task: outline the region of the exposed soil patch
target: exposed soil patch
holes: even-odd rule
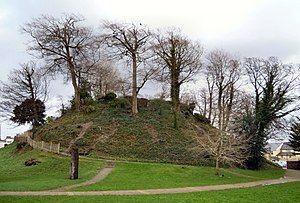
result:
[[[24,164],[26,165],[24,166],[31,166],[36,165],[42,162],[36,159],[32,158],[28,160],[26,160]]]

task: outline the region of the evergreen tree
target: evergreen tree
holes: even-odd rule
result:
[[[19,124],[23,124],[30,123],[35,127],[41,125],[45,123],[45,107],[44,103],[40,100],[29,99],[25,99],[21,104],[16,106],[13,112],[14,114],[13,118],[12,116],[11,119],[12,121]]]
[[[295,151],[300,151],[300,118],[299,121],[294,123],[291,128],[290,138],[289,140],[291,144],[291,145]]]
[[[250,155],[246,163],[247,168],[254,169],[260,168],[264,160],[263,156],[265,149],[266,142],[270,137],[270,131],[277,123],[277,127],[281,119],[297,109],[298,108],[288,108],[297,98],[292,92],[292,90],[295,86],[295,77],[292,71],[292,66],[283,64],[275,58],[272,57],[267,60],[256,58],[250,58],[246,59],[245,66],[247,72],[255,91],[254,104],[254,108],[252,112],[251,119],[245,117],[246,126],[253,126],[244,133],[248,134]]]

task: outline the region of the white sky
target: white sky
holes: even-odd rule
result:
[[[173,0],[81,0],[0,0],[0,80],[6,80],[7,75],[12,68],[18,68],[18,64],[25,62],[31,58],[26,52],[26,44],[27,39],[20,32],[20,26],[34,17],[44,14],[60,15],[63,13],[76,13],[81,14],[87,18],[88,24],[97,28],[101,20],[115,20],[123,22],[137,22],[149,25],[151,28],[174,27],[180,27],[184,33],[194,39],[199,40],[204,46],[206,52],[214,48],[222,48],[240,57],[251,56],[258,56],[262,57],[277,56],[285,62],[289,62],[300,63],[300,0],[185,0],[185,1]],[[51,94],[48,105],[53,106],[59,105],[58,95],[65,95],[70,96],[73,90],[60,81],[51,84]],[[28,127],[14,128],[4,122],[2,125],[2,138],[6,135],[12,135],[18,132],[21,132]],[[150,86],[143,92],[151,91]],[[53,115],[55,108],[50,109]]]

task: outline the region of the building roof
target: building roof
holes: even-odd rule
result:
[[[278,146],[276,150],[292,150],[294,149],[290,146],[290,142],[284,142],[282,143]]]
[[[277,154],[277,156],[293,156],[296,154],[292,152],[279,152],[281,153]]]
[[[274,151],[282,144],[280,143],[268,143],[266,146],[266,150],[270,152]]]
[[[281,148],[283,150],[293,150],[293,147],[292,147],[290,142],[284,142]]]
[[[11,136],[7,136],[6,139],[15,139]]]

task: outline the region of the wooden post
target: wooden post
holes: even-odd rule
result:
[[[42,149],[44,149],[44,141],[42,141]]]
[[[57,149],[58,147],[57,152],[59,155],[60,151],[60,143],[58,143]]]
[[[50,142],[50,153],[52,150],[52,142]]]
[[[78,173],[79,157],[78,148],[73,148],[70,150],[71,156],[71,162],[70,175],[70,179],[78,179]]]

